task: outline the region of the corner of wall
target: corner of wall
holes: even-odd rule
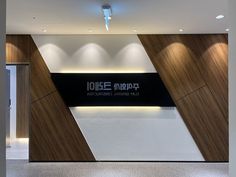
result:
[[[6,19],[6,0],[1,0],[0,3],[0,104],[1,102],[0,107],[0,177],[5,177],[6,175],[6,152],[5,154],[6,149],[5,125],[5,114],[6,108],[4,103],[5,103],[5,78],[5,47]]]

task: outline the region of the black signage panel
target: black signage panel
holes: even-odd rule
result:
[[[175,106],[175,105],[168,92],[157,73],[150,73],[132,74],[128,73],[110,74],[109,73],[103,74],[97,74],[57,73],[51,73],[52,79],[65,102],[69,107],[82,106],[154,106],[171,107]]]

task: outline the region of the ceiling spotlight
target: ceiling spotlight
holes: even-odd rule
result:
[[[42,29],[42,30],[45,34],[47,31],[47,29]]]
[[[217,20],[224,18],[224,15],[219,15],[215,17],[217,18],[215,19],[219,19]]]
[[[225,31],[228,32],[230,31],[228,27]]]
[[[183,29],[179,29],[180,32],[183,32],[185,30]]]
[[[88,29],[88,32],[91,33],[94,31],[92,29]]]
[[[107,31],[109,31],[109,27],[112,14],[112,10],[110,5],[106,4],[107,5],[103,5],[102,8],[105,21],[105,26]]]

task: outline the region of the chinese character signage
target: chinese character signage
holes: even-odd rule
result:
[[[168,92],[157,73],[128,74],[95,74],[57,73],[53,73],[52,78],[58,90],[65,102],[69,107],[82,106],[157,106],[170,107],[175,106]]]
[[[87,82],[87,96],[139,96],[139,83],[114,83],[110,81],[108,82]]]

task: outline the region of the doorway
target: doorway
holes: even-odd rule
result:
[[[29,150],[28,146],[29,142],[29,127],[30,105],[30,93],[29,70],[29,64],[18,64],[16,65],[6,65],[7,73],[7,91],[9,91],[8,95],[8,112],[6,122],[7,147],[6,154],[6,159],[28,159],[29,154]]]

